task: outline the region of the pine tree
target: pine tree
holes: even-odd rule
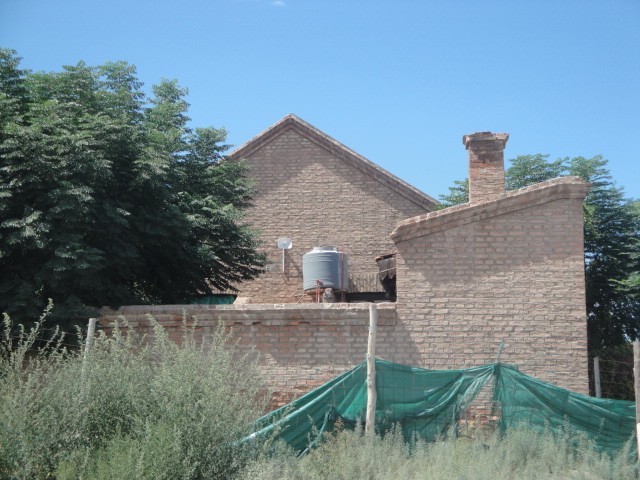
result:
[[[585,255],[589,343],[590,351],[597,355],[601,351],[637,338],[640,333],[640,299],[633,295],[633,291],[625,291],[618,286],[632,275],[634,266],[633,255],[639,251],[637,241],[640,230],[640,217],[633,208],[633,202],[625,197],[622,189],[615,185],[606,166],[608,162],[599,155],[590,159],[579,157],[567,159],[567,170],[569,174],[579,176],[590,183],[590,190],[585,200]]]

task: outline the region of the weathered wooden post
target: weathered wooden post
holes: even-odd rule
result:
[[[95,334],[95,330],[97,321],[97,318],[90,318],[89,321],[87,335],[85,345],[84,355],[85,360],[91,348],[93,340]]]
[[[600,357],[596,356],[593,360],[594,364],[594,377],[595,391],[595,395],[597,398],[601,398],[601,389],[600,366]]]
[[[81,381],[84,389],[86,386],[86,368],[88,359],[92,345],[96,327],[97,319],[95,318],[90,318],[89,321],[86,339],[81,372]]]
[[[636,418],[636,429],[638,452],[638,457],[640,460],[640,341],[636,340],[633,344],[634,360],[634,365],[633,369],[634,373],[634,382],[635,398],[636,402],[635,406]]]
[[[376,389],[375,346],[376,348],[377,322],[377,306],[372,302],[369,309],[369,317],[370,317],[368,342],[367,357],[367,404],[365,424],[365,435],[373,435],[375,432],[375,415],[377,398]]]

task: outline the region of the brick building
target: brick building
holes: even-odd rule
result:
[[[257,191],[254,197],[254,205],[247,214],[246,221],[261,232],[263,247],[270,259],[269,271],[258,279],[240,285],[239,296],[245,298],[251,303],[301,303],[309,300],[302,290],[302,255],[319,246],[333,246],[348,255],[350,292],[382,292],[375,257],[393,251],[394,246],[389,234],[399,221],[434,210],[438,202],[320,131],[294,115],[288,115],[280,121],[243,145],[231,154],[232,159],[244,159],[250,168],[250,176],[255,179]],[[277,238],[288,237],[293,240],[293,248],[285,252],[284,270],[282,266],[282,253],[277,246]]]
[[[302,287],[302,255],[317,245],[334,245],[349,254],[350,292],[380,292],[375,256],[389,252],[396,252],[397,301],[379,306],[377,356],[394,362],[439,369],[462,368],[495,362],[500,350],[500,360],[517,365],[522,371],[576,392],[588,393],[582,203],[589,186],[575,177],[564,177],[512,192],[504,192],[504,149],[509,135],[483,132],[462,137],[469,156],[470,203],[435,211],[437,202],[291,114],[235,151],[231,158],[247,160],[258,191],[246,220],[260,231],[272,265],[268,274],[241,286],[239,295],[247,302],[228,306],[138,306],[103,312],[107,321],[123,314],[137,328],[147,328],[145,314],[150,313],[179,337],[183,310],[197,319],[204,339],[219,322],[231,328],[242,347],[259,351],[262,368],[275,393],[274,406],[285,402],[365,360],[369,308],[363,303],[309,304]],[[282,271],[282,254],[275,242],[282,236],[291,237],[294,247],[287,253]]]
[[[422,360],[437,368],[459,368],[495,362],[499,343],[505,342],[501,359],[520,366],[525,372],[575,391],[587,393],[587,353],[583,229],[583,202],[589,186],[576,177],[563,177],[511,192],[504,191],[504,150],[508,134],[477,133],[463,136],[463,143],[469,151],[469,203],[408,219],[399,223],[391,235],[397,249],[398,318],[402,321]]]

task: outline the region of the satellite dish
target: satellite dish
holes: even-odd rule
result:
[[[277,242],[278,248],[282,249],[283,250],[287,250],[292,248],[292,239],[287,237],[280,237],[282,238],[278,238]]]

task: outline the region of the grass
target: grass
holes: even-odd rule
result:
[[[345,430],[329,436],[327,441],[308,455],[299,458],[284,449],[273,455],[253,461],[244,471],[242,477],[247,479],[310,480],[321,479],[414,480],[446,480],[459,479],[488,480],[603,479],[621,480],[638,478],[636,467],[626,451],[613,458],[605,453],[597,453],[589,441],[582,437],[556,436],[515,429],[504,436],[491,434],[483,438],[442,440],[431,443],[418,442],[410,447],[404,442],[399,432],[392,432],[384,437],[365,438],[362,433]]]

